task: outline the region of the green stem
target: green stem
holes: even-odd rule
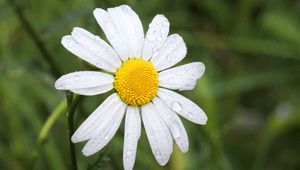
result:
[[[67,99],[68,108],[67,110],[68,128],[69,142],[70,152],[71,164],[71,168],[72,170],[76,170],[78,169],[77,164],[75,148],[75,145],[72,143],[71,138],[74,132],[74,117],[76,108],[79,103],[82,96],[77,96],[73,97],[73,93],[69,92],[68,91],[66,95]]]
[[[33,153],[32,163],[31,166],[34,167],[34,165],[38,156],[39,156],[40,150],[42,145],[46,140],[49,133],[49,132],[59,116],[65,111],[67,107],[67,103],[66,100],[62,100],[57,106],[47,119],[43,126],[42,127],[40,131],[37,139],[36,146]]]
[[[37,143],[39,144],[43,143],[48,135],[49,132],[51,128],[61,113],[66,110],[67,106],[67,104],[66,100],[62,100],[55,109],[47,119],[45,123],[40,131],[39,135],[38,136]]]

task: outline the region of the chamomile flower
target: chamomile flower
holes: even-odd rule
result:
[[[116,7],[105,10],[97,8],[93,13],[98,23],[104,32],[110,44],[106,43],[103,39],[81,28],[75,27],[71,34],[63,37],[61,42],[65,48],[78,57],[95,66],[106,71],[106,73],[99,71],[79,71],[64,75],[55,82],[55,87],[60,90],[68,90],[81,95],[97,95],[114,89],[114,93],[107,98],[80,126],[72,136],[72,143],[88,141],[82,151],[84,155],[89,156],[102,149],[113,138],[125,115],[125,127],[123,157],[124,169],[132,169],[134,165],[138,141],[141,133],[141,120],[143,123],[150,146],[155,158],[160,165],[165,165],[168,161],[173,150],[173,139],[184,154],[188,150],[189,144],[186,131],[178,115],[200,125],[206,124],[207,116],[194,102],[171,90],[191,90],[195,87],[197,79],[201,77],[205,69],[204,65],[200,62],[195,62],[171,68],[186,56],[187,49],[182,37],[177,34],[169,35],[169,21],[162,15],[156,15],[150,24],[146,35],[144,35],[143,27],[137,14],[127,4]]]

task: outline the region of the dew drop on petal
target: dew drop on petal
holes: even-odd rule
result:
[[[194,67],[187,67],[186,69],[185,67],[185,72],[193,78],[196,79],[198,78],[198,76],[197,72]]]
[[[189,112],[188,115],[188,117],[192,119],[194,117],[192,112]]]
[[[176,138],[180,137],[181,133],[180,125],[179,124],[176,120],[172,120],[171,124],[171,128],[170,129],[174,138]]]
[[[90,47],[89,49],[92,53],[95,49],[93,47]]]
[[[201,122],[206,123],[207,121],[207,117],[201,117],[200,120]]]
[[[105,135],[104,140],[108,140],[109,139],[109,135]]]
[[[101,38],[99,36],[95,36],[95,40],[97,41],[101,41]]]
[[[165,20],[162,24],[164,25],[162,26],[168,26],[170,24],[166,21]]]
[[[98,56],[101,56],[101,53],[99,52],[94,53]]]
[[[121,10],[125,13],[129,12],[127,6],[121,6]]]
[[[169,53],[167,56],[167,60],[171,61],[171,55]]]
[[[161,158],[161,156],[160,155],[156,155],[156,157],[159,161]]]
[[[156,46],[154,47],[152,52],[153,56],[157,56],[159,53],[159,48]]]
[[[157,40],[161,42],[163,40],[161,36],[157,37]]]
[[[172,100],[171,107],[175,112],[181,112],[182,110],[183,109],[181,104],[177,101],[173,101]]]

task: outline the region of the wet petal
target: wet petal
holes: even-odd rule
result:
[[[160,88],[158,90],[158,95],[162,100],[165,104],[177,113],[187,119],[193,122],[198,124],[205,125],[208,119],[206,115],[201,108],[194,103],[190,100],[177,93],[166,89]]]

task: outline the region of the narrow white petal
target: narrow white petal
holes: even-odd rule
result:
[[[125,121],[125,130],[124,139],[123,158],[123,162],[124,168],[125,170],[129,170],[133,169],[134,163],[135,163],[136,153],[138,141],[140,137],[141,129],[141,120],[139,110],[139,108],[129,106],[127,109]]]
[[[160,54],[159,53],[160,49],[167,38],[169,31],[169,26],[170,26],[169,22],[165,16],[161,15],[156,15],[153,19],[151,23],[149,24],[149,28],[146,34],[143,50],[142,54],[142,58],[146,60],[149,60],[152,56],[156,56]]]
[[[71,35],[66,35],[68,36],[64,36],[61,41],[62,45],[73,54],[84,60],[89,63],[97,67],[105,70],[111,72],[115,72],[117,68],[109,64],[103,60],[93,53],[88,49],[79,44]]]
[[[100,127],[96,127],[93,132],[91,137],[83,149],[82,152],[85,156],[89,156],[97,152],[107,145],[108,143],[113,137],[117,131],[122,121],[127,105],[121,101],[119,97],[117,95],[118,101],[115,105],[111,105],[110,108],[105,111],[109,113],[104,116],[103,122],[99,120],[95,123]],[[105,114],[105,112],[101,113]]]
[[[114,76],[105,73],[94,71],[77,71],[79,72],[75,72],[64,75],[58,79],[55,83],[55,88],[61,90],[69,90],[74,92],[75,93],[83,95],[94,95],[103,93],[108,91],[112,89],[113,87]]]
[[[121,113],[121,111],[118,111],[122,109],[123,105],[118,96],[115,92],[114,94],[110,95],[97,109],[92,113],[90,115],[80,126],[75,132],[72,137],[71,139],[73,143],[81,142],[89,139],[93,137],[97,131],[97,129],[102,129],[107,126],[111,122],[107,121],[107,120],[111,119],[116,112]]]
[[[185,118],[193,122],[198,124],[205,125],[208,119],[206,115],[201,108],[194,103],[190,100],[177,93],[166,89],[160,88],[158,90],[158,95],[166,105],[179,114]]]
[[[204,64],[200,62],[194,62],[192,63],[191,63],[180,66],[166,70],[163,71],[159,73],[159,86],[171,89],[178,90],[191,90],[195,87],[197,79],[198,79],[203,75],[205,68]]]
[[[83,28],[75,27],[72,32],[71,34],[74,39],[83,47],[85,48],[98,57],[99,61],[104,62],[110,65],[115,68],[119,68],[121,65],[121,61],[118,55],[117,54],[110,45],[109,45],[103,40],[98,36],[96,36],[84,29]]]
[[[173,141],[169,130],[164,121],[157,115],[157,111],[152,103],[148,103],[147,105],[142,106],[142,118],[143,122],[146,132],[151,149],[157,161],[160,165],[165,165],[168,161],[173,150]]]
[[[120,58],[124,61],[129,58],[129,54],[128,50],[129,48],[126,43],[126,39],[124,37],[118,29],[109,15],[108,12],[102,9],[98,8],[96,8],[93,12],[94,15],[98,23],[104,32],[107,38],[112,46],[118,54]]]
[[[110,84],[98,87],[89,88],[75,89],[70,89],[70,91],[72,91],[74,93],[81,95],[91,96],[104,93],[109,91],[114,88],[114,87],[113,83]]]
[[[153,63],[157,71],[160,71],[165,69],[171,67],[179,62],[186,56],[187,50],[186,46],[182,38],[182,37],[177,34],[173,34],[168,37],[159,51],[159,54],[157,55],[152,56],[151,60]]]
[[[153,99],[153,103],[159,114],[163,119],[168,127],[176,143],[183,153],[185,153],[188,151],[189,145],[188,137],[185,129],[180,119],[176,113],[167,106],[157,97]]]
[[[144,33],[142,25],[140,20],[138,16],[128,5],[122,5],[114,8],[109,8],[107,13],[105,10],[98,8],[94,10],[94,15],[99,25],[100,25],[106,36],[123,61],[128,59],[130,57],[141,57],[142,46],[144,41]]]

